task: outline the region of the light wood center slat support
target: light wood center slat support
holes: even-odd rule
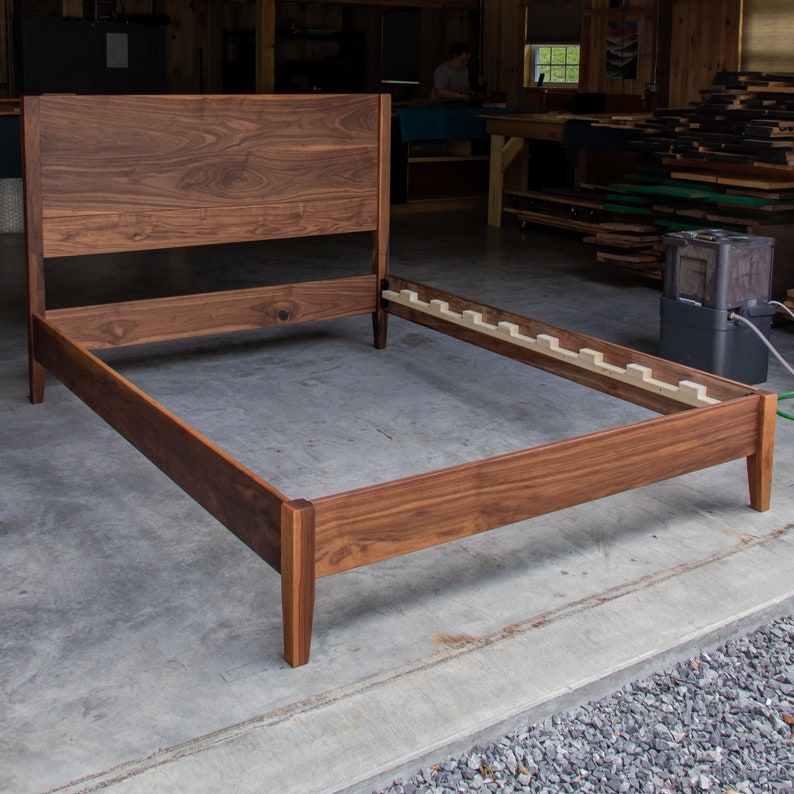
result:
[[[603,353],[586,347],[575,351],[560,347],[560,341],[557,337],[546,334],[539,334],[535,337],[522,333],[519,325],[509,322],[488,323],[482,320],[482,313],[474,310],[452,311],[446,301],[435,299],[422,301],[415,290],[405,289],[398,292],[384,289],[383,297],[390,301],[443,319],[456,325],[472,329],[481,334],[495,336],[517,346],[531,349],[538,353],[569,363],[611,379],[630,384],[654,393],[663,395],[688,406],[697,407],[714,404],[720,401],[708,396],[706,386],[689,380],[682,380],[674,384],[655,378],[650,367],[631,362],[624,367],[610,364],[605,361]]]
[[[748,397],[623,427],[327,497],[312,500],[315,509],[318,577],[407,553],[676,476],[756,453],[757,433],[753,423],[758,410],[758,398]],[[713,427],[737,428],[733,433],[714,433]]]
[[[34,315],[32,324],[37,358],[42,365],[210,513],[276,570],[280,570],[281,560],[280,538],[281,506],[288,498],[217,447],[86,350],[73,342],[43,318]]]
[[[379,280],[375,274],[347,278],[193,295],[54,310],[47,311],[46,318],[75,341],[90,349],[98,349],[293,324],[374,312],[379,304]]]

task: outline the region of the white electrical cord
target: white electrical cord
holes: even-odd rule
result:
[[[756,325],[746,318],[734,312],[730,312],[728,320],[737,321],[749,328],[754,332],[792,376],[794,376],[794,369],[781,355],[776,349],[756,326]]]
[[[768,301],[769,304],[777,306],[781,308],[786,312],[794,319],[794,313],[783,303],[773,300]]]

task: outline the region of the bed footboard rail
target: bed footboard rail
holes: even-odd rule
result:
[[[432,546],[743,457],[759,454],[758,417],[763,396],[733,400],[692,412],[686,412],[401,479],[313,500],[316,525],[316,575],[320,577]],[[714,433],[713,427],[731,427],[731,433]]]

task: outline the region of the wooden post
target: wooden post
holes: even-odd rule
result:
[[[309,661],[315,597],[315,558],[314,509],[310,502],[301,499],[283,503],[281,514],[281,569],[284,646],[284,658],[293,667],[304,665]]]
[[[769,509],[771,501],[771,492],[777,404],[777,395],[770,393],[764,393],[759,396],[758,444],[755,454],[747,457],[747,466],[751,507],[762,512]]]
[[[275,93],[275,0],[257,0],[256,7],[256,32],[255,36],[256,56],[256,93]]]
[[[28,298],[28,340],[30,399],[32,403],[41,403],[44,397],[46,369],[37,361],[33,338],[33,315],[45,316],[46,310],[42,232],[42,205],[40,131],[37,112],[28,114],[22,112],[22,133],[24,172],[25,202],[26,266]],[[38,97],[25,97],[23,107],[31,107],[38,111]]]
[[[491,133],[490,149],[488,211],[487,222],[489,226],[500,228],[502,219],[503,181],[502,153],[505,143],[505,135]]]
[[[378,211],[377,227],[373,233],[372,264],[373,272],[376,276],[378,293],[376,300],[376,309],[372,316],[374,346],[378,349],[386,348],[388,317],[387,309],[380,297],[381,283],[388,273],[389,265],[390,201],[390,163],[391,141],[391,97],[385,94],[380,97],[379,109],[380,119],[379,125],[380,133],[378,160]]]

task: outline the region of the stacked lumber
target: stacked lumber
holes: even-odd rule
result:
[[[656,225],[664,230],[678,230],[714,227],[750,234],[760,233],[761,226],[770,223],[780,224],[794,222],[794,188],[770,187],[768,182],[757,182],[754,187],[732,186],[730,176],[712,172],[703,173],[673,170],[666,166],[630,175],[621,182],[609,184],[610,198],[614,205],[622,202],[640,208],[651,217]]]
[[[739,233],[766,236],[766,227],[794,223],[794,180],[771,182],[765,178],[752,179],[733,175],[731,171],[679,171],[668,165],[641,166],[620,181],[606,185],[582,184],[579,191],[510,191],[505,208],[506,212],[515,214],[521,225],[536,224],[566,229],[582,234],[583,241],[595,246],[597,262],[658,279],[663,275],[665,248],[661,238],[669,232],[715,228]]]
[[[644,134],[638,141],[656,153],[681,159],[748,166],[794,167],[794,75],[765,75],[753,72],[720,72],[711,87],[700,92],[701,99],[680,110],[666,109],[657,111],[654,118],[637,123],[633,127]]]
[[[590,233],[596,230],[602,221],[607,219],[602,202],[589,199],[573,191],[557,190],[513,190],[505,191],[505,201],[502,208],[505,213],[516,215],[522,228],[531,223],[539,223],[543,225],[584,233]]]
[[[683,110],[659,109],[652,118],[625,117],[618,122],[637,131],[636,144],[659,155],[650,166],[642,166],[618,182],[605,185],[580,185],[579,191],[551,198],[549,193],[514,193],[515,211],[522,224],[533,223],[569,229],[583,234],[586,242],[596,247],[596,261],[660,278],[664,267],[663,235],[669,232],[713,228],[767,237],[770,228],[779,230],[794,224],[794,75],[768,75],[750,72],[721,72],[710,87],[700,92],[701,98]],[[592,123],[616,124],[615,119]],[[775,269],[784,272],[788,265],[782,264]]]
[[[583,184],[581,189],[600,196],[604,206],[614,217],[623,219],[622,228],[613,230],[598,229],[595,234],[584,237],[583,242],[596,246],[596,261],[657,279],[662,279],[664,262],[664,248],[661,242],[660,232],[643,200],[637,197],[618,193],[605,186]]]

